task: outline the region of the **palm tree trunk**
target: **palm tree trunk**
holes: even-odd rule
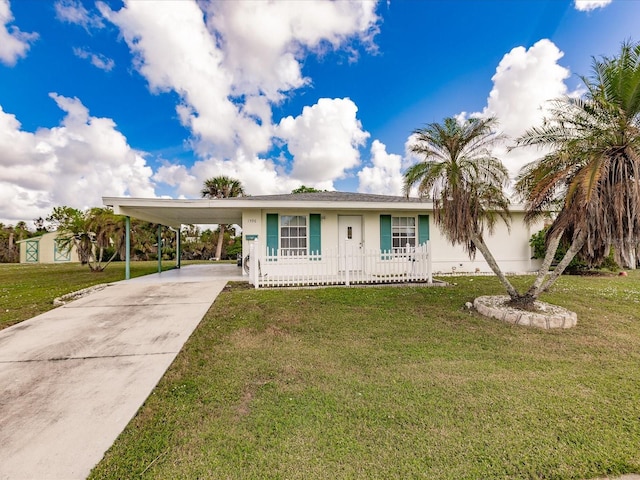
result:
[[[100,270],[100,271],[104,271],[107,267],[114,259],[119,252],[116,250],[113,254]]]
[[[553,285],[576,255],[582,248],[587,238],[586,232],[582,231],[574,239],[570,247],[563,258],[542,286],[538,294],[546,291]]]
[[[549,239],[545,256],[534,282],[528,290],[525,295],[532,297],[533,301],[541,294],[541,287],[548,273],[554,258],[562,236],[565,230],[562,230]]]
[[[471,234],[471,239],[483,256],[485,260],[496,275],[501,283],[504,287],[511,298],[512,299],[517,299],[521,296],[509,281],[501,270],[497,262],[483,240],[479,235]]]
[[[219,260],[221,259],[222,249],[223,244],[224,240],[225,226],[224,224],[219,224],[219,235],[216,250],[216,259]]]

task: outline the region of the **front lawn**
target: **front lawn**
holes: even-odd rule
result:
[[[456,285],[449,288],[379,287],[257,291],[238,287],[222,293],[148,400],[89,478],[253,479],[264,478],[301,479],[365,478],[370,479],[582,479],[640,471],[640,272],[634,272],[628,277],[589,278],[563,277],[545,300],[578,312],[578,327],[565,331],[546,331],[513,326],[466,311],[463,305],[478,295],[503,293],[493,277],[447,278]]]
[[[125,266],[124,262],[111,263],[104,272],[91,272],[87,266],[83,266],[78,263],[56,264],[0,264],[0,330],[37,315],[53,308],[53,300],[60,296],[98,284],[124,280],[125,276]],[[131,262],[131,278],[157,272],[157,260],[146,262]],[[174,264],[170,261],[162,264],[164,270],[173,268]]]

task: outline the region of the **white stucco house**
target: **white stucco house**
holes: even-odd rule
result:
[[[432,275],[445,273],[490,272],[490,268],[479,253],[475,259],[470,259],[460,246],[452,246],[433,223],[433,203],[421,199],[345,192],[308,193],[256,196],[221,199],[202,199],[186,200],[103,197],[104,204],[113,207],[115,213],[177,228],[184,224],[236,224],[242,227],[244,264],[254,286],[305,284],[378,283],[397,281],[431,281]],[[486,238],[487,244],[505,272],[528,272],[537,270],[539,263],[533,259],[529,240],[543,225],[525,225],[523,206],[513,205],[511,229],[499,223],[494,234]]]
[[[20,255],[19,259],[20,263],[67,263],[80,261],[75,246],[70,249],[64,248],[57,242],[58,232],[49,232],[39,236],[25,239],[15,242],[19,245],[20,251]]]

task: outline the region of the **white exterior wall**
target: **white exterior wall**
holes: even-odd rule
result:
[[[318,275],[329,275],[338,270],[339,266],[328,260],[339,249],[338,226],[338,217],[342,215],[361,215],[363,220],[362,229],[363,251],[380,250],[380,215],[390,215],[395,217],[410,216],[418,217],[417,211],[386,211],[356,212],[347,210],[341,211],[326,211],[302,209],[277,210],[273,209],[256,209],[243,212],[243,258],[249,253],[249,242],[246,237],[257,235],[261,257],[266,254],[266,213],[276,213],[280,215],[298,215],[321,214],[321,242],[322,258],[312,261],[312,271]],[[542,224],[527,227],[523,221],[524,213],[513,213],[510,232],[502,221],[497,224],[494,234],[486,237],[487,244],[504,272],[524,272],[537,271],[541,261],[531,259],[532,252],[529,242],[531,235],[542,229]],[[492,272],[479,251],[474,260],[470,260],[461,246],[452,246],[436,226],[431,212],[419,212],[421,214],[429,214],[430,236],[433,274]],[[261,274],[287,275],[291,270],[310,266],[311,260],[291,257],[285,260],[261,265]],[[380,266],[385,262],[381,259]]]
[[[510,232],[502,220],[497,224],[493,235],[485,234],[485,240],[489,249],[494,256],[503,272],[533,272],[539,269],[541,261],[531,258],[532,252],[529,242],[532,235],[542,229],[542,222],[529,227],[523,222],[524,213],[513,213]],[[475,259],[471,261],[461,246],[452,246],[436,226],[431,222],[432,263],[434,275],[441,273],[460,273],[491,272],[491,270],[478,250]]]

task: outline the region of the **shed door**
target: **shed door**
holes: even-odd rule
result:
[[[39,240],[26,240],[26,255],[25,259],[27,263],[37,263],[39,260]]]
[[[363,266],[363,259],[362,255],[363,251],[362,230],[362,216],[338,216],[339,245],[340,265],[340,270],[361,271]]]

